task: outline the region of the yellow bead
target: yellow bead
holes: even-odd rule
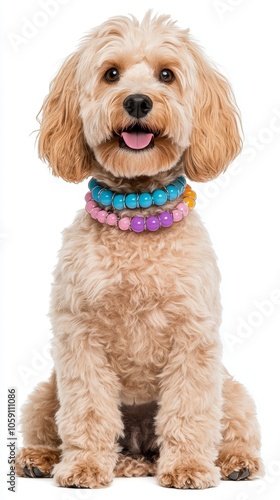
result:
[[[189,189],[185,189],[184,194],[185,196],[193,198],[195,200],[197,199],[197,195],[196,194],[193,190]]]
[[[193,198],[189,197],[185,197],[183,201],[188,205],[190,210],[194,208],[195,204],[195,200]]]

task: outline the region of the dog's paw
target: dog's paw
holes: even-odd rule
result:
[[[60,450],[56,449],[46,446],[36,445],[38,446],[32,446],[25,448],[20,449],[16,456],[15,465],[16,474],[21,477],[32,477],[34,478],[51,477],[54,465],[59,462],[60,454]]]
[[[198,465],[195,467],[193,463],[189,465],[184,465],[186,464],[174,467],[172,470],[161,473],[158,476],[158,481],[160,485],[166,487],[170,488],[187,489],[203,489],[216,486],[219,484],[220,477],[219,468],[212,466],[206,468],[206,467]]]
[[[54,479],[57,485],[62,487],[91,488],[100,488],[108,486],[112,481],[113,477],[99,467],[91,460],[70,462],[61,460],[63,461],[55,466],[54,471]]]
[[[238,481],[248,479],[252,479],[263,476],[264,472],[262,461],[259,457],[234,455],[231,455],[219,460],[218,464],[220,468],[221,472],[222,479],[229,480]]]

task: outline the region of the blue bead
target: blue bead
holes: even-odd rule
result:
[[[178,197],[178,189],[172,184],[166,186],[166,189],[168,193],[169,200],[173,201],[174,200]]]
[[[160,206],[166,203],[167,199],[167,193],[164,191],[160,189],[153,191],[153,198],[154,204]]]
[[[105,190],[101,192],[99,196],[99,202],[104,206],[110,206],[112,203],[113,192],[110,190]]]
[[[179,175],[178,180],[183,183],[184,187],[185,187],[187,182],[185,177],[184,176],[180,176]]]
[[[88,187],[91,192],[93,188],[98,185],[98,183],[93,177],[88,183]]]
[[[142,208],[148,208],[152,205],[153,201],[151,194],[147,193],[141,193],[139,196],[139,206]]]
[[[186,179],[182,176],[179,177],[175,180],[179,181],[179,182],[181,185],[180,194],[182,194],[184,192],[186,184]]]
[[[123,210],[125,208],[125,204],[124,201],[125,195],[121,194],[117,194],[113,199],[113,201],[112,203],[115,209],[119,210]]]
[[[96,185],[92,190],[92,195],[93,199],[97,202],[99,201],[98,196],[99,193],[102,188],[100,185]]]
[[[127,208],[131,209],[135,209],[137,206],[137,195],[133,193],[131,193],[127,195],[126,194],[125,201]]]
[[[183,193],[184,189],[184,188],[180,182],[176,180],[173,183],[176,188],[177,188],[179,195],[181,195]]]

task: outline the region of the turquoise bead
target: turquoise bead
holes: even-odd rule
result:
[[[100,193],[99,198],[99,202],[104,206],[110,206],[112,203],[113,192],[110,190],[104,190]]]
[[[173,184],[174,184],[174,185],[177,189],[180,196],[184,191],[184,186],[182,186],[182,184],[177,180],[175,180]]]
[[[166,189],[168,193],[168,199],[172,201],[176,199],[178,196],[178,189],[172,184],[166,186]]]
[[[88,183],[88,187],[90,191],[92,191],[94,187],[98,185],[98,183],[93,177]]]
[[[139,206],[142,208],[148,208],[152,205],[153,201],[151,194],[147,193],[141,193],[139,196]]]
[[[160,206],[166,203],[167,199],[167,193],[164,191],[160,189],[153,191],[153,198],[154,204]]]
[[[98,195],[102,188],[100,185],[96,185],[92,190],[92,197],[97,203],[99,200]]]
[[[119,210],[123,210],[125,207],[125,200],[124,202],[125,195],[121,194],[118,194],[114,196],[112,203],[115,209]]]
[[[125,198],[125,201],[127,208],[131,209],[135,209],[137,206],[137,195],[133,193],[129,193],[131,194],[127,194]]]
[[[184,189],[185,187],[187,182],[185,177],[184,176],[180,176],[176,179],[179,180],[182,184],[183,182]]]

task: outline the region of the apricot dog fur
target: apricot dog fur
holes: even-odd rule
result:
[[[259,430],[253,401],[244,388],[231,377],[222,365],[219,332],[221,317],[219,286],[220,277],[211,243],[196,211],[192,210],[184,220],[153,233],[146,231],[140,234],[99,223],[82,209],[71,226],[64,231],[63,244],[54,276],[50,313],[52,323],[54,371],[50,379],[37,387],[23,409],[22,426],[25,447],[18,454],[16,464],[18,475],[36,477],[53,476],[57,485],[95,488],[109,485],[114,476],[156,475],[159,485],[178,488],[205,488],[218,485],[220,479],[252,479],[262,474]],[[77,51],[68,58],[51,84],[50,92],[43,105],[39,141],[39,156],[49,163],[54,173],[67,181],[79,182],[91,175],[110,189],[121,193],[151,191],[171,183],[179,175],[186,175],[188,179],[203,182],[219,176],[240,151],[239,116],[229,84],[206,59],[187,31],[180,29],[166,16],[153,17],[149,12],[140,24],[135,18],[116,17],[96,28],[85,38]],[[154,139],[150,146],[137,150],[121,145],[121,132],[135,126],[153,133]],[[143,117],[133,117],[124,106],[125,98],[136,94],[147,95],[153,106]],[[122,211],[122,215],[154,215],[158,207]],[[164,209],[173,210],[179,201],[167,202]]]

